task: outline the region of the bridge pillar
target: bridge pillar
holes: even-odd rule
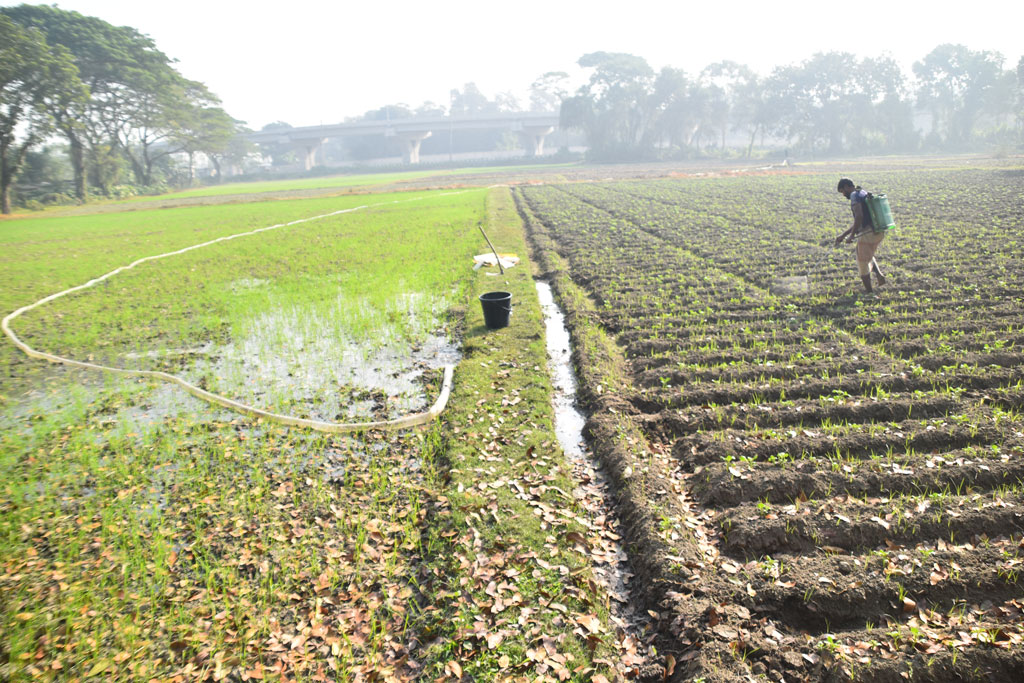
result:
[[[310,170],[319,163],[322,165],[323,161],[323,143],[326,142],[326,138],[318,137],[311,139],[297,140],[293,141],[303,150],[303,164],[306,171]]]
[[[396,137],[402,149],[403,163],[409,165],[414,164],[418,164],[420,160],[419,154],[422,141],[432,135],[432,131],[421,131],[419,132],[408,132],[392,133],[388,136]]]
[[[527,156],[532,157],[541,156],[543,153],[545,137],[554,130],[554,126],[532,126],[524,125],[519,132],[520,137]]]

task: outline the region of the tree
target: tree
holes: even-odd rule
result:
[[[453,116],[469,116],[481,114],[494,113],[498,111],[497,105],[489,100],[472,81],[464,85],[462,91],[455,89],[450,90],[451,103],[450,112]]]
[[[776,131],[808,150],[823,150],[830,154],[838,154],[844,150],[844,143],[862,137],[864,127],[869,125],[873,116],[875,91],[870,79],[865,74],[864,64],[851,53],[816,53],[800,65],[776,68],[767,82],[770,101],[767,106],[777,114]]]
[[[1002,70],[990,88],[985,92],[983,106],[973,131],[974,136],[990,142],[1004,143],[1011,142],[1015,136],[1016,105],[1018,100],[1018,87],[1015,70]]]
[[[232,140],[238,137],[238,126],[243,123],[233,119],[220,107],[205,107],[199,106],[191,109],[170,136],[173,146],[177,146],[189,156],[188,173],[190,183],[195,179],[195,153],[203,153],[214,163],[219,178],[220,171],[219,162],[213,162],[214,156],[226,154]]]
[[[521,106],[517,97],[511,91],[505,91],[496,93],[493,104],[496,112],[516,112],[520,110]]]
[[[983,51],[973,51],[962,45],[944,44],[937,47],[920,61],[912,66],[918,81],[917,97],[918,105],[929,110],[933,117],[933,127],[943,135],[947,144],[961,148],[971,140],[975,125],[986,106],[987,94],[996,87],[1002,73],[1003,56],[997,52]]]
[[[745,156],[751,158],[754,144],[758,134],[763,134],[772,123],[772,112],[770,104],[765,94],[765,81],[755,73],[751,72],[749,78],[737,85],[734,92],[733,117],[735,128],[748,130],[750,134]]]
[[[446,115],[444,107],[431,101],[426,101],[416,108],[414,115],[418,117],[442,117]]]
[[[1018,62],[1016,69],[1017,99],[1016,106],[1016,118],[1018,133],[1018,142],[1024,142],[1024,56],[1022,56]]]
[[[172,69],[151,72],[135,81],[132,86],[118,93],[117,104],[104,111],[104,120],[108,133],[129,160],[136,182],[145,186],[152,185],[154,165],[162,159],[185,149],[182,143],[182,135],[191,121],[198,117],[196,111],[219,102],[202,83],[185,79]]]
[[[558,112],[562,101],[568,94],[566,86],[569,76],[566,72],[557,71],[544,73],[533,82],[530,87],[530,110],[536,112]]]
[[[245,137],[246,133],[250,132],[240,121],[234,120],[234,134],[221,146],[202,150],[213,164],[217,181],[223,180],[222,166],[226,163],[236,167],[241,167],[246,159],[256,151],[256,146]]]
[[[738,128],[737,110],[741,93],[749,96],[752,84],[757,82],[756,75],[749,67],[727,60],[707,65],[700,75],[699,84],[707,92],[703,98],[702,126],[713,130],[720,135],[720,148],[724,152],[726,144],[726,137],[729,130]]]
[[[28,151],[24,162],[18,174],[16,187],[19,198],[23,200],[31,191],[36,196],[32,198],[52,197],[64,193],[71,178],[71,170],[65,150],[55,145],[48,145],[39,149]]]
[[[582,56],[577,62],[581,67],[593,69],[588,83],[581,87],[573,97],[564,99],[560,117],[563,126],[581,129],[586,133],[593,157],[601,159],[635,158],[641,156],[652,147],[654,137],[651,125],[653,118],[649,100],[654,82],[654,72],[643,58],[624,53],[593,52]]]
[[[55,101],[71,101],[85,97],[85,92],[69,53],[60,46],[48,46],[41,31],[20,26],[7,17],[0,14],[0,145],[0,211],[6,214],[11,212],[10,189],[30,149],[42,142],[52,129],[53,120],[48,111]]]
[[[889,55],[876,58],[866,58],[860,63],[857,75],[871,97],[873,109],[869,119],[863,121],[859,139],[853,139],[854,143],[867,148],[872,146],[867,136],[873,135],[879,138],[882,148],[887,151],[913,151],[917,148],[919,136],[914,126],[912,101],[906,79],[899,65]]]
[[[559,126],[564,129],[574,129],[582,131],[587,137],[588,141],[593,145],[593,140],[597,134],[596,125],[596,113],[593,98],[585,93],[580,93],[563,99],[559,117]]]
[[[281,165],[293,163],[297,160],[294,146],[288,143],[274,142],[263,142],[258,145],[263,153],[271,158],[273,165]],[[286,130],[294,127],[283,120],[265,124],[260,131]]]
[[[355,118],[358,121],[381,121],[398,120],[411,118],[415,115],[412,109],[407,105],[403,103],[396,103],[383,106],[373,110],[368,111],[361,116]]]
[[[665,66],[657,75],[649,101],[651,120],[651,133],[657,146],[668,142],[670,147],[678,149],[689,147],[697,126],[693,103],[693,95],[691,84],[682,70]]]
[[[21,5],[0,11],[21,25],[37,28],[45,34],[49,45],[63,45],[72,56],[81,78],[88,88],[89,96],[86,100],[50,100],[48,110],[58,130],[68,139],[70,156],[75,175],[76,193],[83,202],[87,195],[87,183],[90,176],[108,177],[114,167],[111,153],[125,154],[138,184],[152,184],[154,164],[182,148],[171,146],[193,115],[193,110],[211,107],[219,103],[203,84],[183,78],[173,66],[172,60],[159,50],[150,38],[129,27],[116,27],[100,19],[46,5]],[[104,169],[88,173],[86,167],[90,161],[104,163]]]
[[[97,141],[91,143],[87,151],[87,160],[88,180],[89,184],[98,188],[105,196],[110,196],[115,185],[119,184],[130,171],[125,156],[120,153],[116,144],[109,141]]]
[[[71,53],[81,79],[89,89],[89,98],[84,100],[52,101],[49,111],[58,129],[67,138],[75,178],[76,194],[81,202],[87,198],[87,161],[100,159],[109,162],[110,150],[121,150],[116,136],[111,133],[111,121],[122,121],[130,114],[123,107],[133,105],[137,96],[153,85],[155,76],[173,71],[170,59],[156,48],[152,40],[129,27],[116,27],[100,19],[46,5],[21,5],[0,10],[19,24],[37,28],[45,33],[49,44],[63,46]]]

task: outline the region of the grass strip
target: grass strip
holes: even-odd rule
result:
[[[421,589],[427,606],[420,615],[418,627],[435,674],[470,680],[491,680],[524,676],[531,680],[601,680],[619,662],[618,639],[608,620],[608,607],[590,573],[588,512],[575,499],[571,471],[553,433],[552,388],[546,365],[543,322],[520,221],[507,188],[497,188],[488,193],[486,231],[500,252],[516,252],[523,261],[497,278],[480,269],[473,280],[464,314],[464,359],[458,369],[450,405],[443,417],[445,514],[436,517],[428,534],[437,554],[424,570],[427,577]],[[486,291],[510,291],[514,308],[508,328],[487,330],[477,296]]]

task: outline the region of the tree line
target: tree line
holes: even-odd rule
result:
[[[759,136],[768,136],[801,152],[831,154],[852,153],[902,153],[975,150],[981,145],[1020,145],[1024,140],[1024,57],[1014,69],[1004,69],[1004,57],[995,51],[975,51],[961,45],[941,44],[914,64],[911,80],[890,56],[861,58],[844,52],[819,53],[799,64],[778,67],[765,77],[733,61],[714,62],[692,76],[669,66],[656,73],[642,57],[623,53],[596,52],[583,55],[577,64],[590,72],[589,80],[574,93],[561,99],[561,125],[585,131],[593,160],[609,160],[685,156],[714,149],[725,153],[730,133],[746,139],[739,151],[749,157]]]
[[[127,172],[138,187],[150,188],[163,181],[172,154],[186,153],[191,173],[196,153],[204,153],[215,165],[229,156],[248,153],[238,133],[242,125],[220,107],[219,99],[202,83],[183,77],[150,38],[129,27],[116,27],[103,20],[53,6],[24,5],[0,8],[0,190],[3,213],[11,212],[11,185],[26,165],[45,164],[46,159],[31,159],[32,149],[56,134],[64,139],[73,176],[73,196],[82,203],[88,199],[91,186],[108,196]]]
[[[669,66],[656,72],[643,57],[624,53],[596,52],[583,55],[577,64],[590,72],[588,81],[571,93],[566,72],[547,72],[530,84],[529,110],[560,112],[561,128],[583,133],[590,161],[674,159],[713,154],[752,157],[756,143],[766,141],[802,154],[876,154],[971,151],[991,147],[1010,148],[1024,143],[1024,56],[1014,69],[1006,69],[1001,53],[943,43],[914,64],[911,79],[890,56],[860,58],[844,52],[819,53],[798,64],[777,67],[764,77],[745,65],[729,60],[712,63],[694,75]],[[522,110],[524,106],[510,93],[498,93],[492,101],[470,82],[461,90],[452,90],[450,107],[427,101],[415,109],[404,104],[390,104],[349,119],[353,121],[403,119],[452,113],[457,116]],[[491,149],[510,144],[499,131],[479,131],[453,142],[440,131],[423,143],[423,154]],[[376,135],[335,142],[335,155],[359,160],[389,155],[389,142]],[[288,126],[279,122],[267,127]]]
[[[798,64],[777,67],[765,76],[736,61],[715,62],[694,75],[669,66],[656,72],[642,57],[624,53],[594,52],[581,56],[577,65],[590,72],[587,82],[571,93],[567,72],[547,72],[530,84],[529,110],[560,112],[561,128],[581,132],[591,161],[685,158],[706,155],[752,156],[757,143],[785,146],[795,152],[827,155],[956,151],[1024,144],[1024,58],[1012,69],[1004,68],[1004,57],[996,52],[943,43],[914,64],[911,79],[890,56],[863,58],[844,52],[819,53]],[[239,164],[255,150],[244,138],[247,128],[227,114],[205,84],[185,78],[150,38],[129,27],[116,27],[101,19],[43,4],[0,8],[0,189],[3,213],[11,210],[11,188],[21,173],[19,189],[55,176],[56,154],[35,150],[56,135],[63,139],[73,181],[72,198],[84,203],[93,191],[110,196],[131,179],[132,191],[161,191],[175,175],[193,181],[196,154],[208,158],[218,179],[223,162]],[[458,116],[521,110],[525,107],[508,91],[489,99],[472,82],[451,91],[448,106],[427,102],[415,109],[400,103],[377,108],[348,120],[383,120],[450,114]],[[516,145],[508,132],[494,131],[461,132],[456,139],[442,130],[424,142],[423,154],[504,149]],[[334,158],[361,160],[393,155],[389,140],[377,136],[332,141]],[[263,148],[278,163],[288,163],[290,149]],[[171,159],[183,153],[189,162],[184,173]],[[290,127],[280,121],[265,128]]]

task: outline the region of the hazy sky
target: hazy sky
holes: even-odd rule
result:
[[[489,98],[499,91],[513,91],[526,104],[526,89],[537,76],[548,71],[565,71],[581,82],[585,73],[575,65],[581,54],[599,50],[631,53],[645,58],[656,70],[668,64],[693,74],[711,62],[730,59],[747,64],[764,75],[774,66],[799,62],[818,51],[840,50],[873,57],[889,52],[909,74],[911,64],[945,41],[1002,52],[1010,69],[1023,54],[1024,3],[1017,0],[979,0],[954,7],[936,2],[838,2],[827,0],[786,2],[633,0],[572,2],[517,0],[513,2],[401,0],[246,2],[219,0],[62,0],[59,7],[133,27],[152,37],[186,77],[206,83],[223,101],[223,108],[255,129],[278,119],[296,126],[335,122],[385,104],[402,102],[414,106],[428,100],[447,106],[451,89],[473,81]]]

